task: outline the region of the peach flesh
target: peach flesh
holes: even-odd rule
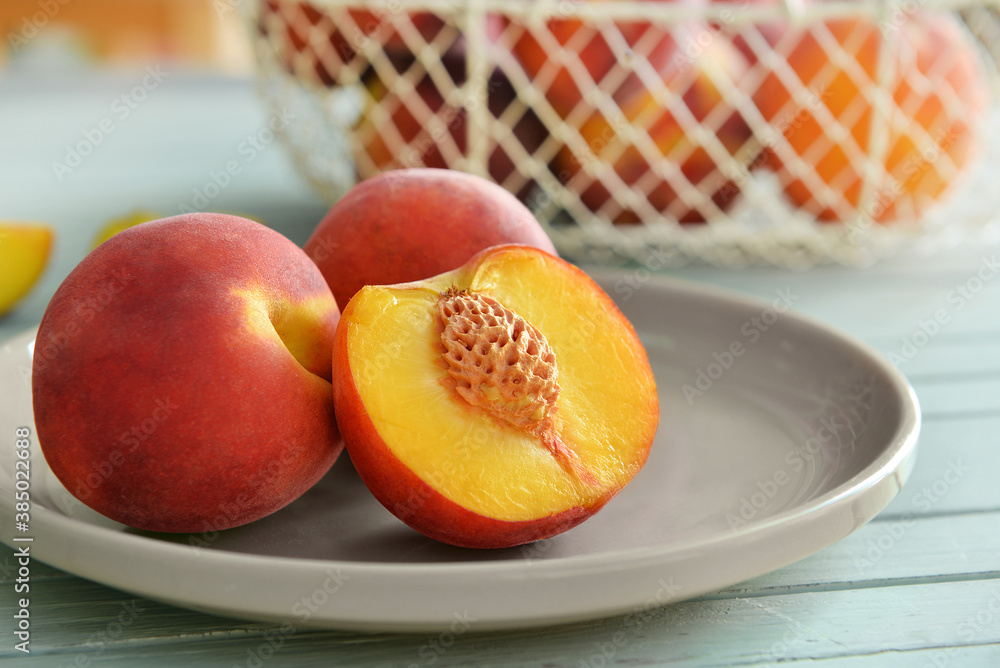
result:
[[[459,546],[482,548],[504,547],[552,536],[579,524],[603,507],[642,468],[660,416],[654,378],[635,332],[607,296],[584,273],[551,255],[521,245],[487,249],[457,270],[411,284],[366,287],[348,304],[337,332],[334,356],[334,389],[338,421],[356,469],[378,500],[408,525],[430,537]],[[468,375],[462,362],[450,364],[448,339],[463,338],[465,353],[483,365]],[[503,382],[531,387],[530,392],[508,394]],[[458,312],[482,321],[477,324],[455,319]],[[451,308],[456,294],[473,303]],[[550,420],[557,438],[544,440]],[[460,393],[454,388],[464,380],[471,387]],[[508,365],[506,360],[512,346],[518,349]],[[529,323],[540,335],[529,334]]]

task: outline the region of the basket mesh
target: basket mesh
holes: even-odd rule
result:
[[[760,263],[802,268],[824,263],[867,264],[905,249],[925,253],[970,238],[994,240],[1000,193],[991,184],[1000,151],[992,102],[1000,53],[1000,16],[988,4],[958,0],[915,3],[823,3],[770,0],[682,3],[659,0],[374,0],[262,0],[249,10],[263,94],[274,108],[289,111],[296,120],[284,133],[298,168],[331,204],[355,182],[388,169],[419,166],[460,169],[490,178],[517,195],[535,212],[562,254],[578,260],[605,262],[633,260],[665,266],[697,261],[731,267]]]

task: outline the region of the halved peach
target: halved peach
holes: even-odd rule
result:
[[[98,231],[91,244],[91,251],[115,235],[125,230],[140,224],[166,217],[161,214],[148,209],[139,208],[134,210],[127,214],[113,218],[105,223]]]
[[[571,264],[530,246],[504,245],[483,250],[460,268],[423,281],[389,286],[366,286],[347,304],[334,340],[334,401],[338,424],[354,466],[375,497],[404,523],[434,539],[464,547],[491,548],[512,546],[555,535],[576,526],[599,510],[632,479],[645,463],[660,418],[656,386],[646,353],[630,323],[594,281]]]
[[[30,291],[40,278],[48,263],[53,245],[54,233],[50,226],[34,223],[17,223],[0,221],[0,314],[6,313]]]

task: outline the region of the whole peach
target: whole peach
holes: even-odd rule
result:
[[[76,498],[109,518],[140,529],[165,532],[207,532],[242,525],[272,513],[300,496],[324,475],[343,448],[333,413],[331,347],[340,312],[321,275],[306,255],[282,234],[240,217],[212,214],[190,214],[150,222],[125,230],[95,249],[71,272],[53,296],[41,322],[34,349],[32,387],[37,436],[50,469]]]
[[[553,244],[531,212],[512,194],[484,178],[453,170],[422,168],[412,168],[389,171],[359,183],[331,208],[304,246],[306,253],[316,262],[342,308],[362,286],[393,284],[421,280],[459,267],[478,252],[490,246],[512,243],[534,246],[555,255]]]

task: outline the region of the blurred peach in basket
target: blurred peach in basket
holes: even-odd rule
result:
[[[905,17],[886,32],[864,17],[839,18],[802,26],[782,41],[792,46],[753,95],[762,114],[782,135],[768,150],[768,165],[776,171],[791,202],[823,221],[847,221],[859,214],[868,221],[887,222],[903,218],[917,218],[947,194],[951,185],[970,167],[977,143],[976,123],[985,113],[989,88],[976,51],[964,40],[963,30],[951,14],[923,9]],[[865,178],[873,185],[874,200],[864,211],[859,211]],[[879,53],[888,53],[882,88],[879,77]],[[883,95],[885,113],[876,118],[878,96]],[[778,68],[791,70],[793,86],[779,73]],[[881,160],[874,154],[882,149]]]
[[[533,179],[520,173],[517,167],[540,146],[547,136],[547,130],[534,111],[518,102],[515,88],[500,70],[494,71],[482,87],[464,94],[458,88],[466,81],[464,60],[461,53],[448,52],[442,56],[438,78],[427,73],[411,88],[392,72],[386,80],[374,74],[365,80],[369,98],[359,122],[353,130],[355,139],[354,161],[360,177],[366,178],[387,170],[411,167],[455,168],[461,165],[469,150],[468,124],[474,120],[469,111],[482,104],[488,109],[487,125],[476,130],[487,135],[487,168],[490,178],[524,199],[531,191]],[[455,85],[439,86],[440,74]],[[480,93],[486,98],[468,98]]]
[[[625,20],[604,24],[584,20],[564,13],[553,16],[537,29],[529,22],[510,21],[521,30],[513,40],[512,50],[535,86],[544,91],[547,101],[561,117],[568,117],[592,89],[598,88],[612,94],[619,101],[644,88],[639,68],[646,68],[648,73],[654,75],[668,67],[678,51],[678,43],[672,30],[675,26],[643,20]],[[645,0],[649,2],[683,2],[690,5],[700,5],[704,0]]]
[[[186,67],[207,68],[227,73],[245,75],[253,71],[252,55],[246,40],[239,9],[240,0],[55,0],[46,3],[35,0],[3,0],[0,4],[0,28],[10,61],[27,60],[34,62],[65,64],[68,60],[73,62],[124,65],[154,61],[177,63]],[[0,64],[5,59],[0,48]]]
[[[435,16],[416,0],[401,1],[391,11],[322,7],[300,0],[262,0],[262,24],[287,69],[308,83],[330,86],[363,82],[367,95],[360,122],[351,129],[354,161],[360,178],[398,167],[425,166],[480,170],[524,198],[547,169],[547,185],[558,179],[574,213],[589,211],[617,224],[662,219],[699,224],[727,214],[743,192],[751,169],[770,168],[790,204],[821,221],[871,220],[881,222],[918,217],[942,199],[973,162],[977,123],[987,107],[988,84],[977,55],[953,13],[923,9],[901,13],[886,30],[846,5],[840,18],[789,20],[779,0],[744,0],[707,22],[688,19],[621,18],[597,21],[598,12],[579,14],[598,0],[584,0],[550,15],[487,15],[487,82],[468,82],[465,70],[469,35],[463,34],[458,16]],[[690,17],[715,0],[645,0],[650,3],[674,3]],[[744,9],[773,11],[753,24],[737,13]],[[883,72],[877,71],[883,45],[889,55]],[[803,0],[800,9],[814,8],[821,0]],[[473,129],[471,120],[484,118],[488,125]],[[487,134],[483,145],[470,130]]]
[[[264,0],[261,5],[260,30],[276,39],[276,48],[287,70],[312,82],[330,86],[340,81],[352,67],[356,75],[367,67],[368,61],[358,56],[363,52],[370,58],[378,58],[382,53],[391,60],[405,58],[420,50],[423,44],[441,40],[449,43],[443,47],[439,42],[438,46],[442,52],[456,39],[454,30],[444,30],[446,24],[443,18],[427,11],[407,11],[407,4],[419,6],[419,0],[403,0],[384,9],[374,10],[340,7],[321,7],[308,2],[293,0]],[[364,6],[360,0],[355,5]]]
[[[587,148],[583,152],[565,148],[555,161],[559,177],[570,189],[578,193],[583,205],[617,223],[635,223],[662,215],[686,224],[708,221],[714,209],[726,212],[739,195],[739,187],[731,179],[725,162],[737,154],[751,138],[752,131],[716,82],[737,83],[748,67],[742,54],[725,38],[716,34],[705,50],[680,71],[666,75],[661,90],[641,90],[622,101],[620,117],[612,119],[597,111],[579,129]],[[639,198],[638,204],[624,198]]]

